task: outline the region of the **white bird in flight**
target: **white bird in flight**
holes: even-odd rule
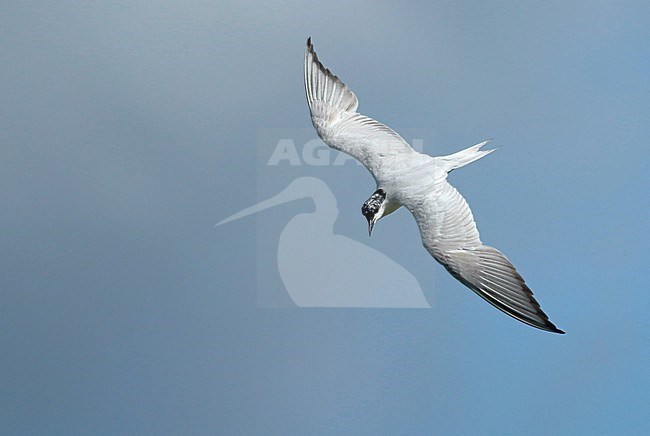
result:
[[[459,192],[446,181],[448,173],[481,158],[494,150],[479,150],[487,141],[450,155],[434,157],[417,152],[395,131],[371,118],[357,112],[358,100],[354,93],[336,76],[319,61],[309,37],[304,60],[304,78],[306,95],[313,125],[321,139],[332,148],[347,154],[361,162],[372,174],[378,187],[361,209],[368,222],[369,235],[377,221],[403,206],[409,210],[418,224],[423,245],[435,260],[445,267],[451,275],[495,307],[516,319],[536,328],[557,333],[563,333],[548,319],[522,277],[508,259],[499,251],[482,243],[469,206]]]

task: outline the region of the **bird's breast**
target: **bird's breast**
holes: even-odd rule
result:
[[[429,156],[421,155],[411,156],[400,158],[386,159],[380,167],[373,174],[377,182],[378,187],[383,189],[394,199],[403,205],[409,199],[430,193],[437,185],[446,179],[446,172],[439,167],[434,159]]]

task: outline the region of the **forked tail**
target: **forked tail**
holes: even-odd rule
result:
[[[455,169],[462,167],[479,159],[494,151],[494,149],[488,150],[480,150],[480,148],[486,144],[489,140],[485,141],[453,154],[439,157],[440,160],[446,167],[448,173]]]

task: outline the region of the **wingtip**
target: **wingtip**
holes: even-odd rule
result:
[[[543,318],[542,322],[532,322],[519,318],[514,317],[512,314],[508,313],[508,315],[512,316],[516,319],[526,324],[535,328],[546,332],[559,334],[564,335],[566,331],[559,329],[549,320],[544,312],[539,308],[538,314]]]
[[[538,311],[538,315],[540,315],[544,321],[542,329],[552,333],[561,334],[565,334],[564,331],[556,327],[554,323],[550,321],[548,317],[541,308],[537,302]],[[531,292],[529,287],[528,289],[532,298],[534,299],[532,291]]]
[[[565,331],[558,329],[547,317],[545,325],[542,329],[543,329],[552,333],[563,334],[565,334]],[[546,316],[547,315],[542,312],[545,318]],[[541,307],[540,310],[541,312]]]
[[[306,59],[311,55],[314,61],[314,62],[319,63],[318,57],[315,52],[311,36],[307,38],[306,50],[305,55]]]
[[[544,312],[538,307],[538,313],[542,318],[542,322],[530,322],[526,320],[519,318],[515,317],[511,314],[507,312],[507,314],[524,323],[543,331],[564,335],[566,331],[559,329],[549,320]]]

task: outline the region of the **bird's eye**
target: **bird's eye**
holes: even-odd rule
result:
[[[366,218],[374,216],[376,212],[373,207],[371,207],[368,203],[364,203],[364,204],[362,207],[362,213]]]

